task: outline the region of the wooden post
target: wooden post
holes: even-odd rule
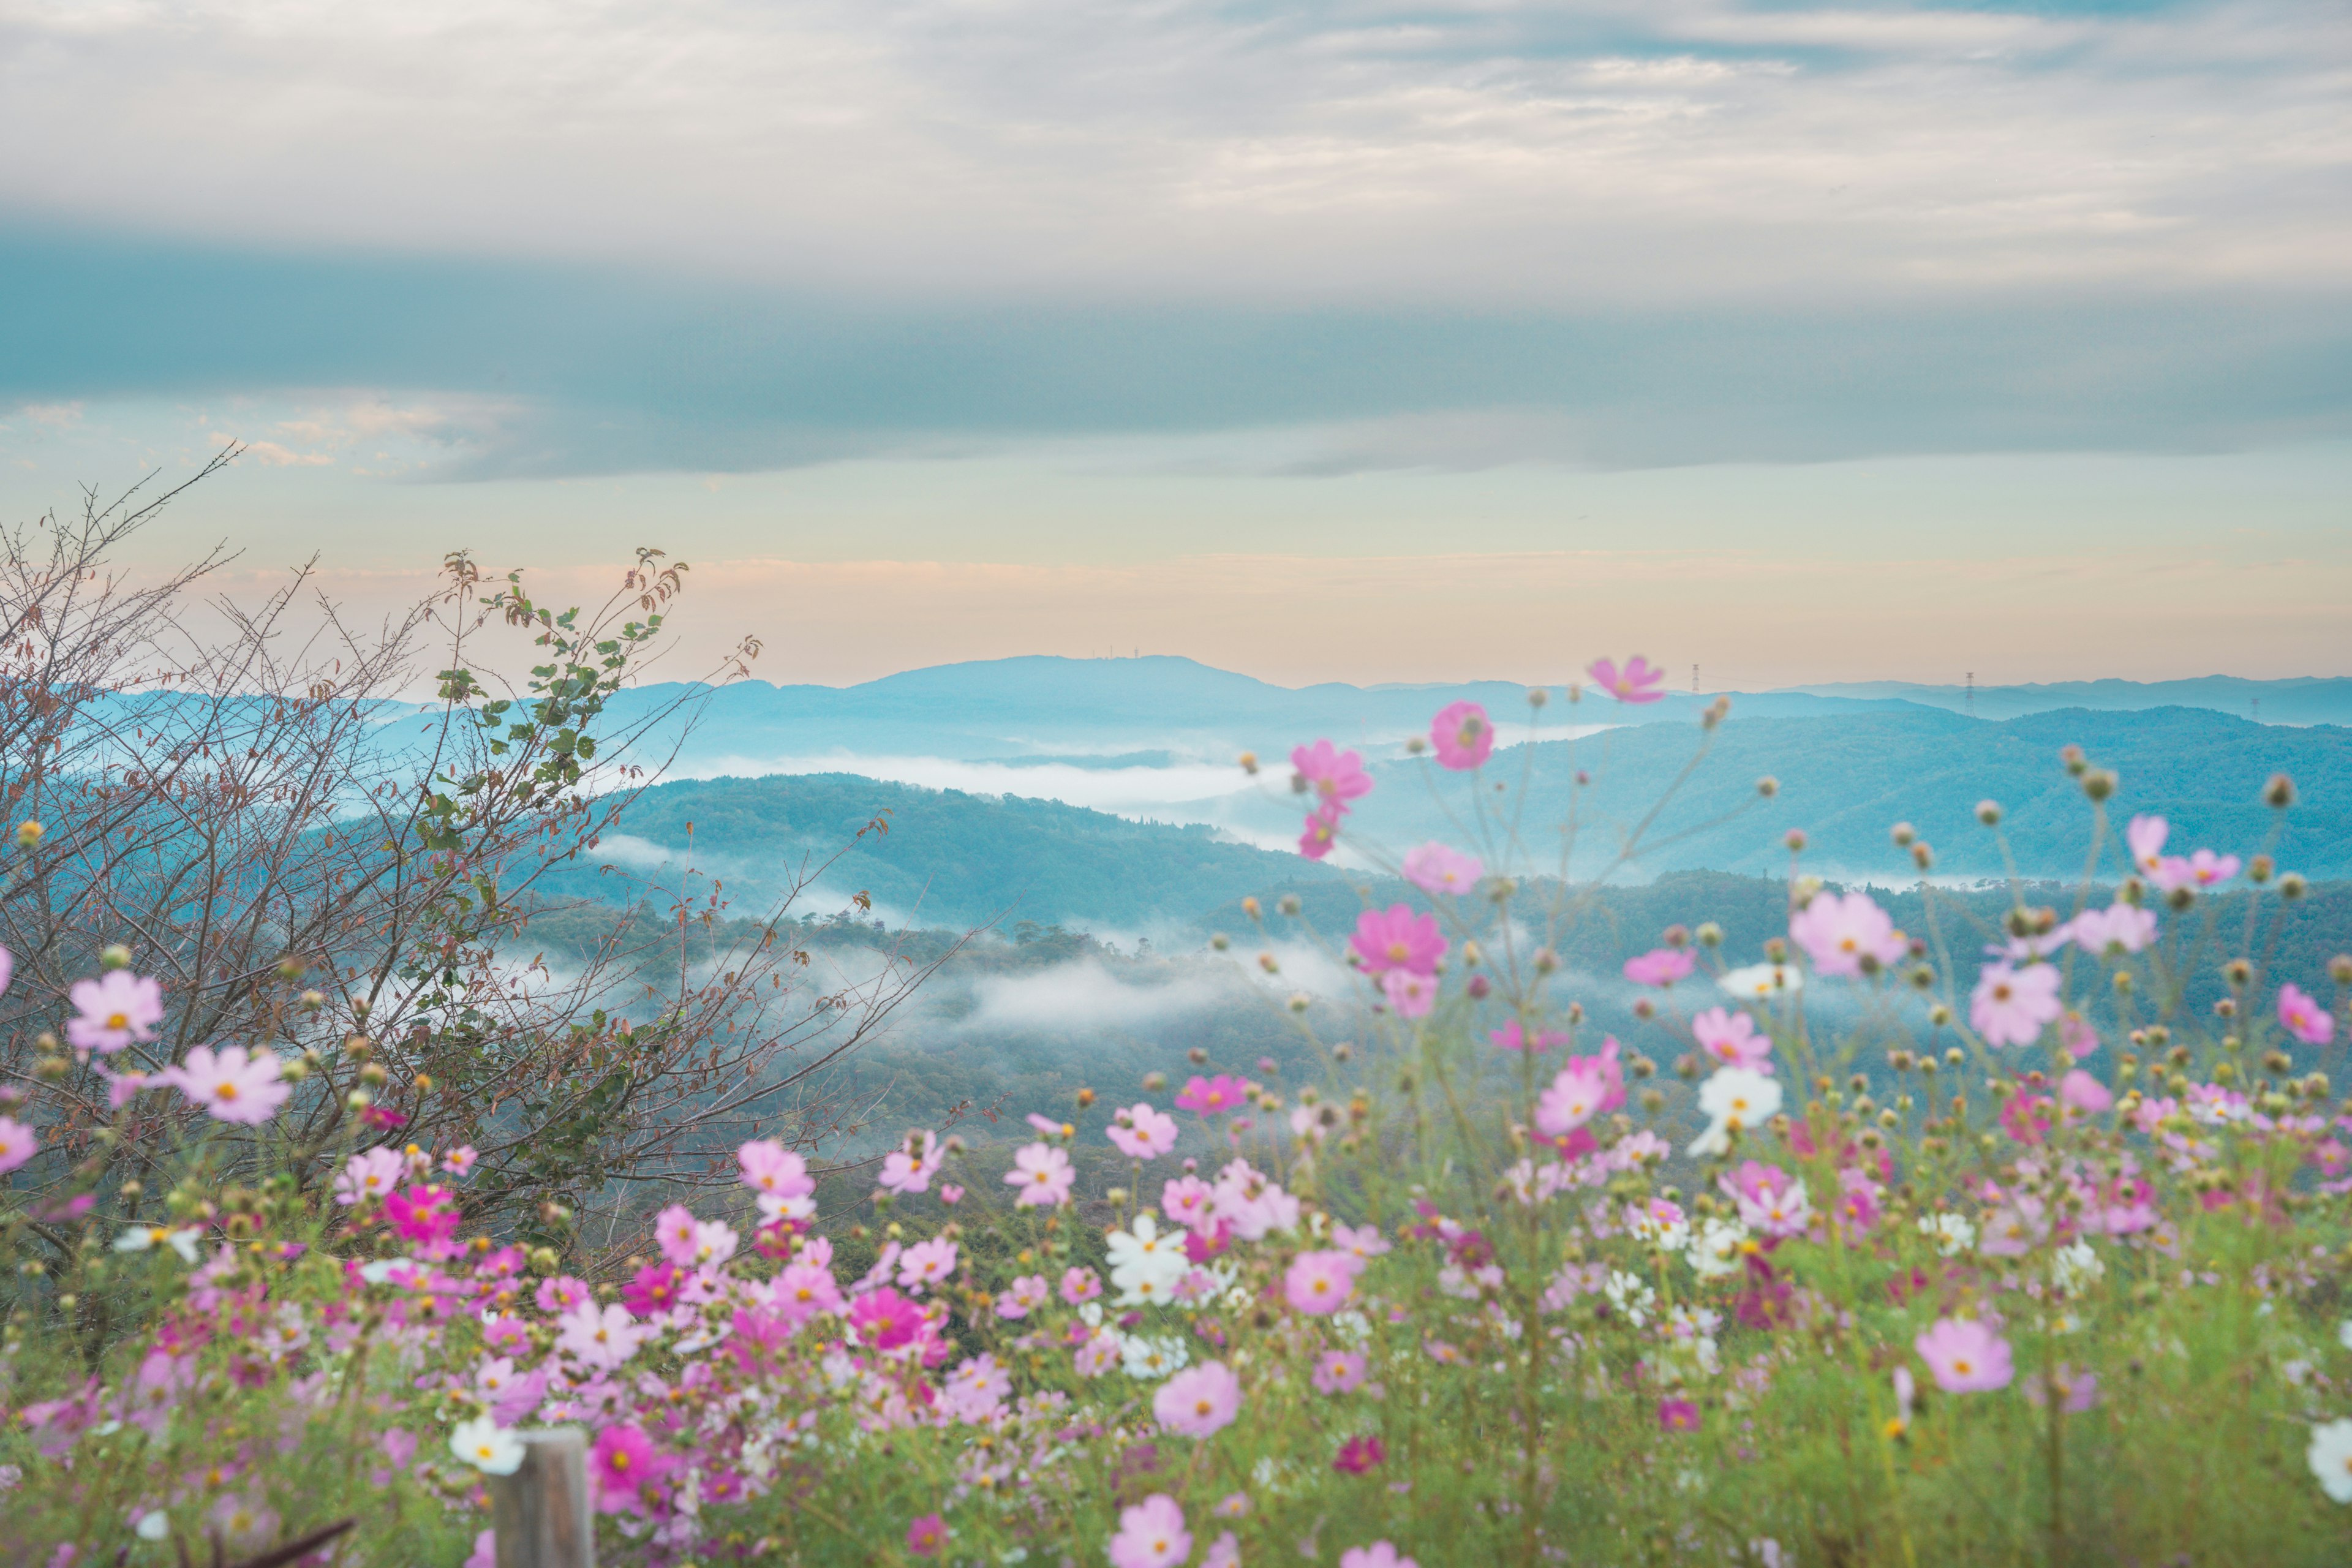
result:
[[[595,1568],[594,1519],[586,1470],[587,1440],[582,1428],[565,1427],[518,1433],[525,1447],[523,1462],[511,1476],[489,1479],[498,1568]]]

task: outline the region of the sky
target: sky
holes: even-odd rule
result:
[[[127,564],[146,571],[224,539],[242,552],[223,587],[257,594],[299,562],[362,610],[421,593],[452,548],[586,596],[646,542],[693,562],[688,660],[754,634],[766,679],[849,682],[924,664],[1024,653],[1176,652],[1277,681],[1545,679],[1594,653],[1640,651],[1717,685],[2352,674],[2352,25],[2339,2],[1823,5],[1743,1],[798,0],[0,0],[0,145],[35,153],[0,160],[0,523],[186,471],[232,438],[246,454],[177,505]]]

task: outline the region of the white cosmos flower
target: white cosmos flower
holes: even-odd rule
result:
[[[2313,1427],[2306,1453],[2307,1461],[2326,1494],[2337,1504],[2352,1503],[2352,1418],[2342,1418]]]
[[[1958,1214],[1939,1213],[1920,1216],[1916,1225],[1919,1232],[1935,1239],[1938,1252],[1945,1257],[1958,1256],[1973,1248],[1977,1239],[1976,1226],[1969,1219]]]
[[[113,1250],[120,1252],[145,1251],[159,1246],[168,1246],[180,1256],[184,1262],[192,1265],[197,1262],[199,1243],[203,1233],[199,1227],[173,1227],[159,1226],[136,1227],[128,1230],[114,1242]]]
[[[2052,1282],[2068,1297],[2080,1297],[2087,1286],[2104,1276],[2104,1263],[2087,1242],[2078,1240],[2055,1251],[2052,1260]]]
[[[1740,1267],[1741,1247],[1749,1237],[1746,1226],[1738,1221],[1717,1217],[1704,1220],[1686,1254],[1693,1269],[1703,1278],[1720,1278],[1733,1273]]]
[[[1123,1368],[1127,1374],[1139,1380],[1158,1380],[1181,1369],[1188,1363],[1189,1351],[1181,1337],[1134,1335],[1126,1339],[1120,1346]]]
[[[499,1427],[492,1418],[485,1415],[462,1423],[452,1431],[450,1444],[453,1452],[458,1458],[487,1474],[496,1476],[512,1475],[520,1466],[524,1454],[524,1446],[512,1431]]]
[[[1160,1231],[1151,1215],[1139,1213],[1134,1217],[1131,1231],[1113,1231],[1107,1241],[1111,1282],[1120,1292],[1119,1304],[1127,1306],[1167,1301],[1173,1288],[1192,1268],[1184,1250],[1184,1232]]]
[[[1718,983],[1722,989],[1732,995],[1747,999],[1764,999],[1801,989],[1803,983],[1802,973],[1790,965],[1761,963],[1733,970],[1723,975]]]
[[[1708,1128],[1691,1144],[1688,1152],[1695,1157],[1721,1154],[1729,1152],[1728,1133],[1734,1130],[1751,1130],[1763,1124],[1781,1110],[1782,1091],[1777,1079],[1749,1069],[1727,1066],[1717,1069],[1701,1087],[1698,1098],[1700,1109],[1709,1119]]]

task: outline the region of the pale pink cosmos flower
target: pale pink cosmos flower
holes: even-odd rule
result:
[[[1154,1416],[1162,1429],[1197,1439],[1205,1439],[1234,1422],[1242,1404],[1242,1391],[1239,1380],[1222,1362],[1211,1361],[1175,1373],[1156,1391],[1152,1404]]]
[[[1489,1032],[1490,1043],[1502,1049],[1515,1051],[1526,1050],[1540,1054],[1552,1047],[1568,1044],[1570,1037],[1564,1032],[1524,1029],[1519,1019],[1515,1017],[1507,1021],[1501,1028]]]
[[[1305,817],[1298,843],[1298,853],[1311,860],[1321,860],[1328,855],[1336,844],[1345,809],[1333,803],[1319,808]]]
[[[282,1061],[274,1051],[228,1045],[217,1052],[204,1047],[192,1047],[180,1063],[155,1075],[155,1081],[175,1084],[188,1100],[203,1107],[213,1119],[226,1122],[257,1126],[272,1119],[293,1090],[281,1078]]]
[[[1299,792],[1315,794],[1319,804],[1339,805],[1360,798],[1372,791],[1373,782],[1364,770],[1360,753],[1354,750],[1338,751],[1327,738],[1309,746],[1296,747],[1291,755]]]
[[[1538,1130],[1549,1138],[1559,1138],[1581,1127],[1603,1110],[1613,1088],[1599,1058],[1580,1058],[1556,1076],[1550,1087],[1538,1097],[1534,1118]]]
[[[1450,770],[1465,771],[1480,767],[1490,756],[1494,742],[1494,728],[1484,707],[1475,702],[1464,700],[1449,704],[1433,718],[1430,736],[1440,763]]]
[[[1164,1182],[1160,1206],[1164,1215],[1173,1223],[1195,1229],[1204,1226],[1214,1220],[1214,1189],[1206,1182],[1196,1176],[1187,1176]]]
[[[1107,1136],[1123,1153],[1137,1161],[1150,1161],[1174,1150],[1178,1138],[1178,1125],[1171,1116],[1158,1111],[1146,1101],[1115,1112],[1114,1122],[1107,1131]]]
[[[939,1171],[945,1159],[945,1151],[932,1131],[909,1131],[900,1146],[885,1156],[877,1184],[892,1193],[919,1194],[928,1192],[932,1176]]]
[[[958,1254],[957,1243],[945,1238],[936,1237],[907,1247],[899,1257],[898,1282],[902,1287],[918,1293],[948,1279],[954,1273]]]
[[[1174,1568],[1188,1559],[1193,1543],[1178,1504],[1166,1493],[1154,1493],[1120,1513],[1120,1529],[1108,1544],[1108,1553],[1112,1568]]]
[[[788,1198],[806,1196],[814,1192],[814,1181],[808,1175],[804,1158],[773,1140],[757,1140],[745,1142],[739,1149],[738,1157],[743,1183],[763,1196]]]
[[[1458,896],[1471,891],[1485,873],[1484,864],[1477,857],[1458,852],[1442,843],[1432,841],[1407,852],[1401,869],[1404,879],[1426,891]]]
[[[845,1303],[837,1282],[828,1268],[804,1260],[786,1265],[768,1289],[769,1302],[784,1315],[795,1326],[820,1313],[840,1313]]]
[[[665,1208],[656,1218],[656,1236],[658,1247],[668,1263],[683,1267],[693,1267],[699,1244],[698,1221],[689,1209],[681,1204],[672,1204]]]
[[[1415,914],[1409,907],[1400,902],[1384,910],[1364,910],[1349,944],[1363,971],[1375,975],[1397,969],[1422,974],[1432,974],[1450,945],[1441,932],[1434,913]]]
[[[1751,1228],[1769,1236],[1786,1237],[1801,1234],[1810,1226],[1812,1216],[1805,1183],[1772,1167],[1748,1162],[1733,1188],[1741,1220]]]
[[[1597,686],[1622,702],[1645,703],[1659,700],[1664,693],[1659,689],[1666,676],[1664,668],[1651,666],[1643,656],[1634,655],[1621,669],[1611,658],[1597,658],[1587,670]]]
[[[1074,1355],[1074,1368],[1079,1375],[1090,1378],[1098,1376],[1122,1362],[1124,1346],[1121,1337],[1107,1325],[1092,1331],[1076,1349]],[[1084,1331],[1084,1324],[1074,1325],[1074,1331]]]
[[[1017,1187],[1016,1206],[1061,1206],[1069,1203],[1076,1173],[1066,1153],[1061,1150],[1040,1142],[1024,1145],[1014,1153],[1013,1169],[1004,1173],[1003,1182]]]
[[[1202,1568],[1241,1568],[1241,1559],[1237,1537],[1233,1531],[1225,1531],[1221,1533],[1209,1548],[1202,1560]]]
[[[1381,987],[1388,1005],[1402,1018],[1416,1018],[1425,1016],[1433,1011],[1438,987],[1433,976],[1402,970],[1392,970],[1380,976]]]
[[[1102,1296],[1103,1287],[1100,1279],[1093,1270],[1080,1266],[1073,1266],[1066,1269],[1058,1289],[1064,1300],[1072,1305],[1077,1305]]]
[[[2277,1003],[2277,1014],[2281,1026],[2298,1041],[2306,1045],[2322,1046],[2331,1043],[2335,1034],[2335,1021],[2331,1013],[2290,982],[2282,987]]]
[[[1853,892],[1841,895],[1823,892],[1817,895],[1790,919],[1790,939],[1807,952],[1817,973],[1826,976],[1861,976],[1865,959],[1882,967],[1892,964],[1908,952],[1907,939],[1866,893]]]
[[[941,1394],[950,1410],[967,1424],[980,1424],[996,1412],[1012,1388],[1011,1377],[992,1354],[985,1353],[963,1361],[943,1382]]]
[[[1047,1305],[1050,1299],[1050,1289],[1042,1276],[1032,1275],[1014,1278],[995,1301],[995,1311],[1002,1320],[1017,1321],[1026,1318],[1031,1312]]]
[[[334,1184],[335,1202],[350,1207],[368,1199],[387,1196],[405,1174],[405,1163],[399,1152],[387,1146],[351,1155]]]
[[[1717,1006],[1696,1015],[1691,1021],[1692,1035],[1703,1051],[1720,1065],[1744,1068],[1769,1075],[1774,1071],[1770,1058],[1773,1046],[1769,1036],[1759,1033],[1752,1018],[1748,1013]]]
[[[67,1026],[68,1041],[77,1048],[111,1055],[134,1043],[151,1042],[164,1014],[160,984],[152,978],[135,975],[125,970],[113,970],[94,980],[78,981],[69,990],[69,999],[79,1013]]]
[[[2014,1374],[2009,1342],[1982,1323],[1973,1320],[1945,1318],[1915,1339],[1915,1349],[1929,1368],[1939,1387],[1948,1394],[1994,1391],[2009,1385]]]
[[[2019,970],[2003,962],[1985,966],[1970,997],[1971,1025],[1990,1047],[2026,1046],[2038,1039],[2043,1028],[2057,1018],[2063,1009],[2059,995],[2062,976],[2053,965],[2039,963]]]
[[[2154,912],[2117,900],[2105,910],[2088,910],[2076,916],[2069,926],[2075,943],[2086,952],[2105,956],[2136,953],[2145,950],[2155,939],[2158,919]]]
[[[1362,1262],[1351,1253],[1331,1250],[1319,1250],[1299,1254],[1286,1272],[1284,1283],[1286,1298],[1294,1309],[1311,1315],[1327,1315],[1336,1311],[1349,1300],[1354,1290],[1355,1276]]]
[[[2168,834],[2168,826],[2165,817],[2150,815],[2139,815],[2132,817],[2126,828],[2126,836],[2135,870],[2137,874],[2153,879],[2162,865],[2162,851]]]
[[[1390,1541],[1382,1539],[1367,1547],[1351,1548],[1342,1552],[1339,1568],[1420,1568],[1413,1558],[1401,1554]]]
[[[1622,966],[1622,972],[1627,979],[1640,984],[1665,987],[1689,976],[1695,965],[1695,956],[1686,951],[1672,948],[1659,948],[1628,960]]]
[[[2153,879],[2158,887],[2168,891],[2184,888],[2210,888],[2227,881],[2238,875],[2242,863],[2237,856],[2218,855],[2209,848],[2200,848],[2188,858],[2166,857],[2158,866]]]
[[[2069,1011],[2061,1017],[2059,1026],[2061,1042],[2072,1056],[2078,1060],[2097,1053],[2101,1043],[2096,1032],[2079,1013]]]
[[[592,1300],[585,1300],[558,1320],[557,1349],[593,1367],[614,1369],[628,1362],[647,1332],[625,1308],[615,1303],[599,1307]]]
[[[150,1074],[136,1070],[117,1074],[101,1068],[97,1069],[103,1079],[107,1082],[110,1109],[120,1110],[143,1091],[164,1086]]]
[[[1383,1237],[1376,1226],[1368,1223],[1360,1226],[1350,1226],[1343,1224],[1332,1226],[1331,1239],[1334,1249],[1352,1254],[1363,1261],[1392,1251],[1392,1244]]]
[[[1320,1393],[1335,1395],[1351,1393],[1363,1384],[1367,1364],[1366,1357],[1358,1352],[1327,1351],[1318,1357],[1311,1375],[1312,1385]]]
[[[468,1174],[479,1157],[472,1145],[460,1145],[443,1155],[440,1163],[446,1173],[455,1177],[462,1178]]]
[[[2069,1070],[2061,1080],[2058,1097],[2061,1105],[2073,1113],[2093,1115],[2103,1113],[2113,1108],[2115,1101],[2113,1093],[2089,1073],[2078,1068]]]
[[[14,1171],[27,1163],[38,1150],[39,1145],[34,1128],[7,1116],[0,1115],[0,1174]]]
[[[739,1234],[722,1220],[698,1222],[692,1267],[712,1267],[722,1265],[735,1254],[740,1241]]]

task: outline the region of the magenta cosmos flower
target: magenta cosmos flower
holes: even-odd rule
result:
[[[1321,860],[1327,857],[1336,843],[1345,809],[1334,804],[1323,806],[1306,817],[1298,844],[1299,854],[1311,860]]]
[[[1383,1463],[1386,1456],[1385,1445],[1378,1436],[1360,1436],[1348,1439],[1342,1446],[1334,1459],[1334,1468],[1343,1473],[1360,1475]]]
[[[1488,759],[1494,745],[1494,729],[1486,710],[1478,703],[1464,700],[1448,705],[1434,716],[1430,737],[1441,764],[1452,770],[1464,771],[1478,768]]]
[[[191,1047],[181,1063],[156,1075],[158,1080],[175,1084],[190,1100],[200,1105],[216,1121],[252,1125],[265,1122],[273,1118],[292,1090],[280,1078],[281,1061],[275,1052],[265,1049],[249,1052],[241,1046],[228,1046],[216,1053],[205,1047]]]
[[[1650,666],[1643,656],[1635,655],[1621,668],[1611,659],[1604,658],[1595,660],[1586,671],[1598,686],[1622,702],[1645,703],[1660,700],[1664,694],[1659,689],[1665,677],[1664,668]]]
[[[1249,1101],[1253,1087],[1244,1079],[1221,1073],[1213,1078],[1194,1076],[1176,1098],[1175,1103],[1179,1108],[1192,1110],[1205,1119],[1239,1109]]]
[[[1455,851],[1444,844],[1433,841],[1407,852],[1401,868],[1404,879],[1428,892],[1458,895],[1469,892],[1484,875],[1483,862],[1476,857]]]
[[[1865,958],[1880,966],[1891,964],[1907,953],[1907,938],[1893,926],[1891,920],[1864,892],[1843,894],[1819,893],[1790,920],[1790,939],[1807,952],[1817,973],[1826,976],[1857,976],[1863,973]]]
[[[1622,969],[1627,979],[1640,984],[1664,987],[1688,976],[1695,966],[1695,958],[1689,952],[1672,948],[1659,948],[1625,962]]]
[[[14,1171],[27,1163],[38,1150],[39,1145],[33,1128],[8,1116],[0,1116],[0,1174]]]
[[[2281,1026],[2297,1040],[2307,1045],[2323,1046],[2332,1042],[2335,1032],[2335,1021],[2330,1012],[2291,983],[2282,986],[2276,1009]]]
[[[1735,1011],[1717,1006],[1696,1015],[1690,1023],[1694,1037],[1703,1051],[1720,1065],[1739,1068],[1769,1075],[1775,1070],[1769,1058],[1773,1045],[1769,1036],[1759,1033],[1750,1016],[1742,1011]]]
[[[1364,770],[1360,753],[1354,750],[1338,751],[1327,738],[1308,746],[1295,747],[1291,758],[1301,793],[1313,793],[1320,805],[1342,805],[1370,793],[1374,783]]]
[[[1384,910],[1363,910],[1349,943],[1364,972],[1377,975],[1395,969],[1423,975],[1432,974],[1449,947],[1433,913],[1415,914],[1407,905],[1398,903]]]
[[[600,1505],[604,1512],[617,1511],[637,1500],[644,1484],[657,1479],[669,1467],[643,1431],[634,1426],[615,1425],[600,1431],[589,1458],[589,1469],[602,1494]]]
[[[1700,1424],[1699,1407],[1690,1400],[1679,1398],[1665,1398],[1659,1403],[1657,1414],[1661,1428],[1670,1432],[1685,1432],[1698,1430]]]
[[[1928,1366],[1941,1390],[1954,1394],[1999,1390],[2010,1384],[2013,1375],[2011,1348],[2006,1341],[1978,1321],[1946,1318],[1915,1339],[1915,1349]]]
[[[1162,1429],[1193,1438],[1207,1438],[1234,1421],[1243,1400],[1239,1380],[1223,1363],[1212,1361],[1174,1374],[1158,1390],[1153,1398],[1153,1413]]]
[[[1178,1127],[1173,1118],[1158,1111],[1146,1101],[1116,1112],[1113,1124],[1106,1130],[1108,1140],[1129,1158],[1139,1161],[1150,1161],[1172,1151],[1178,1140]]]
[[[1038,1142],[1023,1147],[1014,1155],[1013,1169],[1005,1173],[1003,1181],[1017,1187],[1016,1206],[1061,1206],[1068,1203],[1076,1174],[1065,1152]]]
[[[1155,1493],[1121,1511],[1119,1530],[1108,1544],[1108,1557],[1113,1568],[1173,1568],[1190,1556],[1193,1539],[1186,1530],[1181,1510],[1172,1498],[1163,1493]]]
[[[918,1517],[911,1522],[907,1532],[906,1541],[908,1551],[917,1556],[929,1557],[936,1554],[945,1541],[947,1532],[943,1518],[938,1512]]]
[[[1288,1267],[1284,1282],[1286,1298],[1295,1310],[1311,1315],[1327,1315],[1339,1310],[1352,1296],[1355,1276],[1363,1261],[1353,1253],[1337,1250],[1318,1250],[1299,1254]]]
[[[2063,1009],[2058,994],[2062,979],[2057,969],[2049,963],[2035,963],[2020,970],[2003,963],[1986,965],[1970,997],[1970,1023],[1990,1046],[2027,1046],[2038,1039],[2043,1027],[2056,1019]]]
[[[94,980],[79,981],[70,988],[69,998],[78,1012],[67,1026],[68,1041],[77,1048],[111,1055],[134,1043],[151,1042],[164,1012],[160,985],[156,980],[115,969]]]

